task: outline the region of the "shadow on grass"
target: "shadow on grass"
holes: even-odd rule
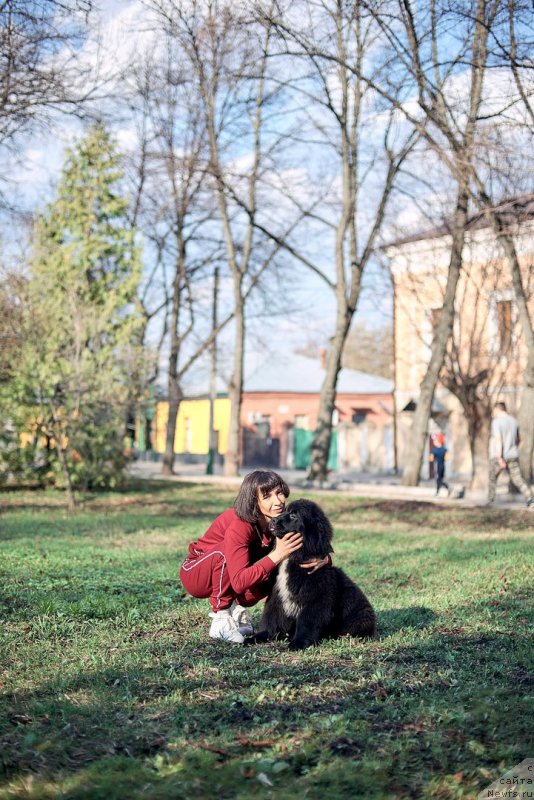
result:
[[[37,515],[30,519],[22,517],[4,520],[0,534],[0,542],[23,540],[27,540],[37,546],[42,546],[49,541],[53,545],[59,537],[71,537],[77,540],[84,539],[89,543],[94,539],[95,546],[99,541],[106,540],[110,544],[113,537],[123,537],[138,533],[143,530],[152,532],[176,530],[180,523],[192,519],[204,520],[205,529],[199,525],[199,537],[208,526],[211,518],[210,514],[181,514],[179,518],[173,518],[163,512],[159,515],[139,513],[135,515],[131,512],[127,521],[118,513],[114,515],[109,513],[103,515],[82,513],[78,515],[70,515],[58,519]]]
[[[0,542],[27,539],[40,544],[47,539],[57,539],[58,535],[81,538],[110,539],[114,536],[126,536],[144,531],[154,531],[176,530],[188,523],[198,521],[198,528],[191,534],[191,540],[200,537],[207,529],[213,520],[229,506],[206,499],[201,510],[194,505],[188,505],[180,500],[163,504],[140,501],[126,506],[107,506],[100,508],[87,507],[71,514],[58,507],[28,506],[16,509],[10,508],[4,514],[0,531]]]
[[[531,531],[534,519],[530,510],[520,507],[511,511],[509,509],[457,507],[421,501],[399,500],[364,499],[360,501],[352,499],[347,503],[336,497],[327,499],[321,498],[320,502],[327,509],[334,526],[339,519],[342,526],[347,528],[347,517],[352,517],[351,521],[356,529],[360,521],[360,515],[365,515],[363,520],[377,524],[391,524],[395,522],[410,523],[418,527],[423,525],[432,530],[449,531],[460,529],[467,532],[472,531],[496,532],[506,530],[527,530]]]
[[[74,521],[83,514],[98,512],[112,514],[138,508],[149,512],[154,508],[183,517],[201,517],[211,513],[215,516],[233,504],[235,492],[220,487],[187,483],[174,484],[167,481],[138,481],[132,480],[122,489],[116,491],[88,492],[77,492],[78,507],[74,512],[67,514],[66,499],[64,491],[51,489],[45,491],[17,490],[10,498],[10,490],[0,496],[0,514],[34,513],[55,511],[64,518]],[[40,494],[38,503],[33,499]],[[28,501],[24,496],[27,491]]]
[[[506,748],[499,742],[512,742],[511,750],[531,735],[522,697],[527,685],[526,636],[505,643],[499,634],[469,635],[437,632],[423,641],[400,643],[384,663],[377,641],[345,648],[325,646],[302,654],[290,654],[282,644],[244,650],[211,642],[194,646],[169,637],[155,641],[152,656],[158,664],[136,668],[109,667],[50,680],[33,691],[19,691],[4,698],[11,727],[0,739],[4,775],[10,780],[31,773],[34,780],[69,781],[68,798],[151,797],[148,784],[156,797],[190,797],[197,779],[197,797],[220,784],[216,794],[222,798],[235,797],[235,776],[243,776],[243,764],[256,762],[259,754],[286,743],[276,757],[287,762],[287,775],[299,782],[322,761],[327,765],[334,756],[342,761],[356,788],[366,770],[375,771],[378,747],[381,767],[375,778],[395,796],[417,795],[417,786],[429,776],[497,766]],[[180,764],[180,790],[172,770],[154,771],[152,758],[162,753],[165,765]],[[409,618],[431,611],[415,607],[405,610]],[[391,619],[400,624],[403,610],[393,610]],[[377,788],[366,796],[383,797]]]
[[[495,769],[506,758],[510,766],[528,755],[525,743],[532,741],[524,700],[531,676],[525,621],[528,596],[498,588],[469,605],[438,615],[429,607],[416,605],[379,611],[379,639],[355,644],[341,640],[301,654],[290,654],[282,643],[246,651],[210,641],[199,644],[191,632],[201,619],[185,608],[161,634],[156,623],[169,608],[156,609],[148,594],[170,600],[178,558],[163,547],[149,555],[131,549],[128,535],[142,528],[167,531],[189,518],[209,520],[226,505],[207,491],[200,512],[184,493],[176,500],[166,484],[165,509],[176,507],[175,517],[117,509],[96,509],[54,521],[48,512],[21,521],[20,537],[34,537],[37,549],[46,530],[44,552],[53,553],[49,540],[59,532],[96,539],[71,562],[68,540],[58,537],[57,548],[64,548],[64,567],[40,561],[30,581],[20,572],[12,615],[22,618],[16,635],[33,637],[32,598],[44,605],[58,599],[49,632],[31,643],[43,663],[33,668],[35,688],[3,691],[4,719],[0,723],[0,769],[10,781],[32,774],[33,788],[10,789],[8,796],[102,800],[236,797],[263,796],[266,792],[254,776],[270,768],[257,766],[260,754],[285,762],[283,781],[289,780],[295,797],[420,797],[428,777],[467,774],[482,788],[478,768]],[[408,603],[417,597],[418,585],[411,580],[440,569],[448,560],[483,559],[490,553],[511,553],[523,537],[494,542],[461,539],[461,533],[450,533],[451,541],[420,547],[418,519],[414,521],[414,543],[401,536],[407,562],[395,561],[389,546],[385,555],[373,558],[374,569],[383,564],[395,606],[402,598],[398,587],[409,586]],[[118,609],[137,611],[133,626],[125,627],[123,612],[111,637],[117,664],[87,669],[103,632],[91,625],[93,609],[116,615]],[[114,535],[129,542],[122,550],[101,548],[100,525],[105,525],[110,545]],[[77,596],[88,597],[89,607],[72,613]],[[9,652],[11,675],[16,671],[17,646]],[[81,668],[78,674],[68,675],[78,652]],[[382,536],[388,545],[397,534],[389,526]],[[500,626],[512,630],[510,619],[517,621],[513,635],[497,633]],[[55,658],[53,678],[45,677],[49,659]],[[434,527],[443,531],[445,517],[437,513]],[[357,503],[338,512],[345,516],[353,508],[357,526]],[[376,517],[386,526],[391,510]],[[145,506],[151,491],[135,503]],[[268,773],[279,789],[277,773]],[[45,780],[57,781],[45,792]],[[27,667],[20,683],[29,682]],[[218,510],[205,510],[207,501]]]
[[[422,606],[413,606],[404,608],[392,609],[377,612],[377,632],[380,639],[390,636],[400,630],[420,630],[428,627],[436,620],[437,615],[432,609]]]

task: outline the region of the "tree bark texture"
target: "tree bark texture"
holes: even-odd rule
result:
[[[241,418],[244,354],[244,347],[245,329],[243,309],[236,304],[234,358],[233,371],[228,390],[230,405],[230,415],[227,448],[224,461],[224,474],[228,476],[237,476],[239,472],[241,451]]]
[[[332,418],[335,405],[335,400],[338,375],[340,370],[344,344],[350,325],[351,315],[346,312],[344,321],[337,328],[328,357],[325,377],[321,387],[317,426],[311,449],[311,464],[308,476],[310,480],[323,481],[327,479],[327,467],[332,431]]]
[[[178,369],[181,342],[179,328],[182,292],[185,267],[185,247],[182,237],[178,235],[178,251],[179,255],[173,282],[172,303],[169,328],[170,340],[170,349],[168,363],[168,418],[166,431],[165,450],[162,468],[162,475],[173,475],[175,458],[174,445],[176,425],[182,394]]]
[[[50,403],[51,415],[51,423],[52,435],[54,439],[59,462],[65,483],[68,510],[71,512],[75,510],[77,505],[65,450],[62,445],[63,434],[58,423],[58,417],[51,401]]]
[[[489,464],[489,441],[491,420],[491,416],[487,408],[483,408],[477,413],[473,413],[473,408],[471,415],[468,419],[469,441],[472,460],[472,474],[470,484],[471,490],[487,490],[488,486]]]

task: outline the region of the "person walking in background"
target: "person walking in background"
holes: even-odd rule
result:
[[[497,402],[494,407],[493,419],[491,424],[488,505],[495,501],[497,478],[503,470],[507,470],[511,481],[524,495],[527,507],[534,509],[534,495],[531,488],[522,477],[519,466],[519,452],[518,448],[520,440],[518,423],[514,417],[508,413],[504,402]]]
[[[445,436],[440,433],[433,435],[433,445],[430,455],[430,461],[434,463],[436,468],[436,496],[438,495],[441,488],[444,487],[450,494],[449,485],[444,481],[445,471],[445,462],[448,457],[448,451],[445,445]]]

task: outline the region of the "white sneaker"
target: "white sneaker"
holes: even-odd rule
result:
[[[230,613],[239,631],[243,636],[252,635],[254,632],[251,615],[248,609],[234,602],[230,609]]]
[[[224,640],[238,644],[243,644],[244,640],[244,636],[240,632],[235,622],[230,613],[229,608],[215,613],[210,613],[210,616],[213,620],[210,628],[209,635],[211,638]]]

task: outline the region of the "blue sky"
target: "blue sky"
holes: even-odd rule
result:
[[[324,345],[333,325],[334,304],[333,298],[322,282],[312,276],[302,268],[298,268],[298,280],[293,287],[292,314],[279,318],[273,313],[267,337],[265,320],[256,320],[253,314],[250,323],[252,338],[260,341],[261,350],[267,345],[275,350],[302,346],[312,339]],[[60,172],[65,150],[81,132],[82,126],[77,119],[59,114],[52,119],[48,130],[43,130],[23,143],[22,158],[10,169],[10,178],[15,186],[18,203],[28,209],[39,209],[53,197],[55,185]],[[137,51],[148,45],[152,38],[151,33],[143,29],[147,18],[139,0],[118,0],[112,3],[106,3],[99,32],[101,43],[100,49],[92,40],[80,51],[80,59],[93,65],[99,64],[100,74],[113,74],[121,63],[126,63],[132,50]],[[358,317],[364,317],[372,325],[382,325],[390,316],[390,304],[384,279],[378,279],[370,272],[364,284]],[[114,128],[119,147],[127,148],[134,143],[134,133],[126,119]],[[326,270],[330,255],[325,252],[324,264]],[[314,308],[314,314],[310,315],[309,308]],[[276,286],[272,295],[276,297]]]
[[[256,316],[252,305],[249,323],[249,351],[280,353],[304,346],[310,339],[325,347],[333,330],[335,305],[332,294],[319,279],[301,267],[292,266],[295,277],[287,286],[278,285],[274,277],[267,287],[267,304],[272,303],[272,311],[268,318]],[[43,131],[23,143],[22,157],[18,162],[12,161],[8,176],[16,189],[18,202],[29,209],[39,208],[52,197],[63,159],[64,150],[80,132],[81,127],[78,121],[63,115],[56,115],[48,131]],[[100,75],[107,75],[111,81],[119,66],[126,63],[132,51],[139,52],[151,42],[152,36],[146,25],[146,11],[138,0],[114,0],[103,5],[100,32],[100,47],[93,38],[80,53],[80,59],[99,67]],[[387,324],[391,317],[391,297],[388,282],[378,264],[372,264],[365,277],[356,320],[364,320],[371,328]],[[395,201],[395,213],[390,222],[390,239],[399,232],[410,232],[414,225],[421,227],[421,218],[414,202],[405,196]],[[135,136],[131,125],[126,117],[115,129],[118,145],[126,150],[135,144]],[[315,235],[315,252],[326,271],[332,260],[333,246]],[[494,72],[492,76],[493,104],[499,102],[508,92],[508,80]],[[282,292],[286,301],[291,290],[291,313],[278,314]],[[221,339],[221,350],[229,356],[231,352],[231,334],[229,330]],[[465,92],[461,75],[456,81],[454,88],[460,98]],[[413,171],[424,173],[429,165],[422,159]],[[434,180],[437,185],[440,181],[439,168],[435,167]],[[323,168],[317,150],[317,175]],[[313,171],[313,165],[308,158],[306,168]],[[431,203],[440,203],[437,192]],[[204,291],[209,297],[209,284]],[[378,130],[382,122],[377,118]],[[372,215],[373,204],[368,206]]]

